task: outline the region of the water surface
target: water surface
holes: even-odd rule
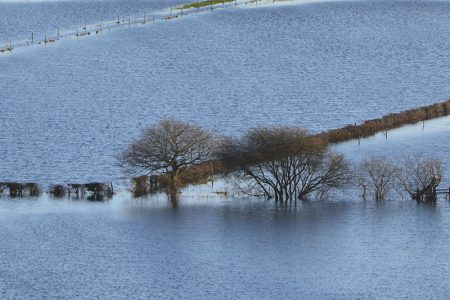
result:
[[[0,298],[15,299],[55,298],[146,299],[188,298],[209,299],[241,298],[336,299],[426,298],[445,299],[450,291],[450,284],[446,279],[450,269],[449,256],[450,203],[441,197],[436,205],[418,204],[414,201],[393,197],[381,203],[362,201],[356,188],[333,194],[327,199],[280,204],[264,199],[240,197],[219,197],[215,191],[232,191],[232,186],[223,181],[214,184],[191,187],[183,191],[179,207],[174,209],[164,195],[133,199],[128,192],[120,192],[112,199],[101,203],[75,199],[56,199],[45,194],[37,198],[10,198],[0,195]],[[446,117],[390,131],[387,138],[380,134],[370,138],[336,145],[336,150],[343,152],[352,163],[356,164],[368,155],[384,155],[396,161],[421,149],[443,160],[446,167],[444,186],[449,184],[448,139],[443,139],[450,131],[450,118]]]
[[[248,199],[210,200],[186,200],[177,211],[167,205],[144,200],[132,200],[125,198],[100,204],[42,198],[38,200],[27,199],[15,200],[1,199],[0,218],[0,297],[13,299],[64,298],[138,299],[159,298],[262,298],[368,299],[377,298],[445,298],[450,290],[447,275],[450,270],[448,241],[450,229],[449,216],[450,208],[447,202],[441,202],[435,207],[416,205],[413,201],[389,202],[379,205],[370,202],[333,200],[307,202],[288,207],[278,206],[262,200],[252,201]]]
[[[448,82],[450,68],[446,61],[450,48],[450,2],[420,1],[376,2],[333,2],[283,6],[268,6],[251,9],[229,9],[193,15],[178,20],[129,29],[124,28],[96,37],[61,42],[52,46],[21,49],[0,58],[0,143],[3,157],[0,163],[0,179],[34,181],[46,183],[77,181],[119,181],[122,175],[115,165],[115,156],[146,126],[166,117],[176,118],[196,123],[219,134],[237,135],[254,126],[279,124],[303,126],[315,132],[446,99],[450,94]],[[62,19],[76,1],[37,3],[20,3],[20,8],[53,5],[63,6],[54,17]],[[78,5],[81,11],[97,11],[84,7],[98,3],[86,1]],[[19,22],[13,15],[5,14],[7,22]],[[115,2],[99,2],[112,7]],[[39,20],[45,19],[45,9]],[[0,26],[2,33],[10,31]],[[33,9],[38,16],[41,10]]]

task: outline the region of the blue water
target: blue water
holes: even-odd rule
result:
[[[333,150],[345,154],[348,160],[356,167],[365,159],[373,157],[386,159],[400,166],[406,161],[412,159],[435,159],[441,161],[444,171],[441,188],[448,188],[450,185],[450,158],[449,154],[450,144],[450,117],[439,118],[402,127],[394,130],[388,131],[387,138],[384,132],[379,133],[372,137],[363,139],[359,142],[356,140],[338,144],[332,146]]]
[[[44,1],[14,0],[1,0],[0,5],[0,48],[7,42],[19,40],[30,39],[33,31],[35,35],[35,39],[43,39],[45,35],[56,35],[58,28],[62,31],[84,27],[85,24],[97,24],[100,22],[117,20],[117,18],[142,17],[146,13],[147,17],[169,7],[177,4],[187,2],[180,0],[154,0],[150,1],[146,0],[81,0],[77,1],[67,0]]]
[[[450,3],[442,1],[374,1],[370,2],[333,2],[251,8],[231,8],[128,29],[124,27],[93,37],[61,41],[54,45],[15,49],[12,53],[0,56],[0,180],[36,181],[42,184],[100,180],[124,183],[122,172],[115,164],[115,156],[147,125],[169,116],[193,122],[222,135],[238,135],[257,125],[301,125],[315,132],[446,99],[450,96],[448,55],[450,48]],[[117,299],[182,298],[339,299],[448,298],[450,203],[441,198],[435,206],[418,205],[412,200],[394,198],[377,204],[359,199],[359,191],[351,189],[326,199],[281,206],[265,199],[223,198],[211,193],[228,187],[217,183],[183,191],[179,209],[173,209],[165,197],[134,199],[124,191],[109,201],[97,203],[71,199],[56,200],[46,195],[36,198],[0,198],[0,299],[84,298]],[[4,2],[0,1],[0,39],[22,39],[31,29],[43,33],[58,27],[70,29],[80,24],[114,19],[118,13],[133,15],[146,8],[155,12],[176,2],[112,1]],[[354,165],[369,154],[384,155],[398,162],[406,155],[421,152],[441,159],[446,167],[444,185],[449,185],[449,118],[389,132],[387,140],[382,136],[336,146]]]
[[[374,299],[423,298],[446,299],[450,288],[447,276],[450,270],[448,241],[450,229],[448,203],[444,201],[433,207],[417,204],[412,201],[377,203],[346,199],[300,203],[296,206],[284,207],[260,200],[238,199],[207,201],[185,199],[179,210],[148,200],[132,200],[126,197],[102,204],[46,199],[1,200],[0,215],[0,297],[6,299],[66,298],[135,299],[197,298],[202,299],[248,298],[275,299]]]
[[[63,41],[52,46],[23,48],[0,57],[0,97],[1,101],[0,136],[3,158],[0,164],[0,179],[34,181],[46,183],[74,181],[116,181],[123,175],[115,165],[115,156],[147,125],[167,116],[194,122],[219,134],[238,135],[248,128],[260,125],[282,124],[303,126],[313,131],[319,131],[446,99],[450,94],[450,65],[445,62],[450,49],[450,2],[416,2],[336,2],[281,6],[269,6],[250,9],[233,8],[193,15],[180,19],[128,29],[124,28],[89,38]],[[68,12],[68,8],[61,11],[61,16]],[[70,6],[71,1],[59,3]]]
[[[73,199],[56,199],[46,195],[36,198],[16,198],[0,197],[0,298],[13,299],[57,298],[144,299],[190,298],[203,299],[247,298],[276,299],[363,299],[384,298],[445,299],[450,290],[447,274],[450,270],[448,241],[450,229],[450,203],[441,197],[436,205],[418,204],[414,201],[394,197],[382,203],[363,201],[353,189],[326,199],[280,204],[265,199],[216,196],[213,191],[233,190],[224,183],[213,186],[196,186],[183,191],[178,209],[173,208],[164,194],[145,198],[133,198],[128,192],[120,192],[111,200],[99,203]],[[388,139],[381,136],[338,145],[336,150],[343,151],[354,164],[368,155],[389,154],[391,158],[401,158],[409,148],[427,149],[418,145],[439,141],[450,129],[449,117],[388,132]],[[443,146],[433,148],[437,158],[446,158],[445,140]],[[448,159],[445,163],[448,172]]]
[[[380,204],[349,199],[305,202],[294,206],[282,207],[260,199],[194,200],[184,199],[177,210],[163,203],[118,196],[108,203],[91,203],[43,198],[14,200],[1,199],[0,214],[0,297],[6,299],[66,298],[87,299],[150,299],[184,298],[209,299],[241,298],[246,299],[374,299],[425,298],[446,299],[450,288],[447,276],[450,269],[449,256],[450,208],[448,202],[440,201],[437,206],[418,205],[413,201],[390,201]]]

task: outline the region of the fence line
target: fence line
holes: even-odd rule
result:
[[[118,17],[117,20],[91,25],[85,24],[83,27],[72,30],[61,32],[59,28],[55,31],[55,35],[44,35],[44,39],[36,39],[36,35],[34,31],[30,33],[32,34],[25,40],[15,42],[9,41],[7,42],[4,47],[0,47],[0,54],[5,53],[9,53],[18,48],[35,46],[36,45],[42,45],[53,44],[64,39],[76,39],[93,35],[101,35],[104,31],[108,31],[122,27],[126,27],[130,28],[142,25],[153,24],[159,22],[172,20],[201,12],[211,11],[218,8],[242,6],[252,4],[258,5],[258,3],[272,3],[286,1],[284,0],[247,0],[249,1],[225,0],[218,2],[215,0],[211,0],[209,1],[191,3],[191,5],[197,5],[198,7],[183,8],[183,5],[175,7],[170,7],[170,12],[167,14],[152,14],[150,18],[146,13],[142,13],[143,18],[132,19],[131,17],[125,18]],[[198,6],[200,3],[212,3],[202,6]]]

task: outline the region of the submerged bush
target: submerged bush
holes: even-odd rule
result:
[[[49,193],[56,197],[61,198],[59,197],[63,197],[66,195],[67,189],[64,185],[57,184],[55,185],[51,185],[49,188]]]
[[[148,176],[143,175],[143,176],[136,177],[132,178],[133,186],[132,190],[133,194],[137,197],[141,196],[146,195],[150,192],[150,181]]]
[[[178,197],[182,183],[181,178],[182,174],[189,168],[193,166],[199,165],[211,159],[213,154],[215,145],[211,134],[200,127],[184,122],[173,120],[163,120],[157,124],[143,130],[139,139],[135,141],[120,155],[119,160],[122,165],[128,172],[149,175],[156,175],[168,179],[167,191],[173,204],[176,206],[178,202]]]
[[[88,183],[83,185],[83,187],[89,194],[87,198],[88,198],[88,200],[96,201],[100,201],[104,199],[104,197],[111,197],[114,193],[112,183],[110,184],[101,183],[97,182],[92,182],[94,183]]]
[[[441,161],[434,159],[425,159],[420,155],[415,155],[396,163],[386,158],[380,157],[375,157],[367,158],[361,165],[359,177],[359,184],[363,191],[363,198],[370,195],[376,200],[383,200],[388,196],[390,192],[395,190],[398,194],[402,195],[406,194],[419,202],[433,202],[437,200],[437,187],[441,182],[443,175],[443,169]]]
[[[400,189],[410,195],[413,200],[428,202],[433,202],[437,200],[437,196],[436,189],[441,182],[443,175],[443,169],[441,161],[434,159],[425,159],[420,155],[407,158],[399,168],[399,171],[397,177],[398,185]]]
[[[240,139],[227,139],[223,142],[218,155],[229,173],[236,179],[239,189],[246,194],[257,196],[263,196],[280,201],[303,199],[312,194],[322,195],[334,188],[342,188],[350,181],[349,167],[343,156],[329,150],[326,140],[320,137],[310,136],[303,128],[281,127],[261,128],[252,129]]]
[[[82,197],[87,196],[87,200],[99,201],[103,200],[105,196],[106,197],[111,197],[114,193],[113,187],[112,183],[107,183],[94,182],[90,183],[80,184],[76,183],[68,184],[68,188],[67,191],[70,197],[73,193],[77,197]]]
[[[26,183],[24,186],[25,191],[26,191],[29,196],[39,196],[41,192],[41,189],[38,184],[34,183]]]
[[[9,182],[0,182],[0,192],[4,193],[5,189],[9,191],[9,196],[12,197],[33,196],[39,196],[41,192],[41,190],[38,184],[34,183],[29,183]]]
[[[371,196],[375,201],[385,200],[394,188],[396,183],[397,169],[393,163],[387,159],[382,157],[372,157],[364,160],[360,169],[359,180],[359,184],[363,191],[363,197],[365,200],[367,196]]]

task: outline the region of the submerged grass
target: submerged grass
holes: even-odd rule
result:
[[[228,2],[232,2],[235,0],[212,0],[208,1],[198,1],[194,3],[186,4],[177,8],[178,9],[184,9],[199,8],[207,6],[219,4],[223,4]]]

